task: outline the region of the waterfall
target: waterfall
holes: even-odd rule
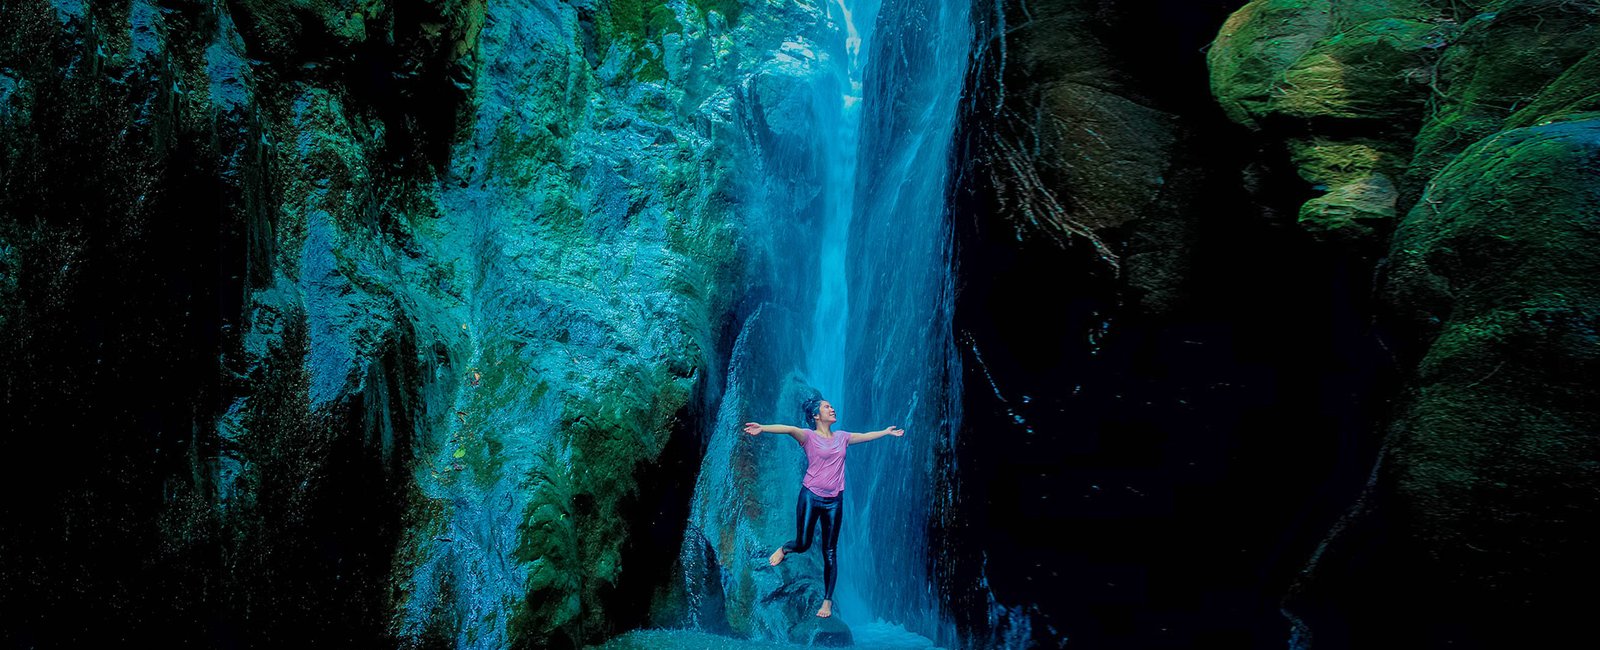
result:
[[[840,604],[843,611],[893,622],[925,637],[938,638],[942,619],[927,564],[927,529],[935,477],[934,453],[939,441],[957,431],[958,397],[948,390],[956,357],[950,327],[954,293],[946,194],[949,182],[950,148],[972,35],[966,3],[890,1],[877,12],[876,29],[863,49],[869,52],[864,78],[848,250],[843,270],[849,305],[842,362],[846,379],[835,405],[842,411],[840,424],[847,430],[869,430],[897,424],[908,432],[901,438],[888,437],[852,448],[847,465],[846,523],[840,536]]]
[[[743,182],[751,303],[729,363],[726,393],[716,411],[682,553],[689,625],[753,636],[782,639],[821,604],[820,552],[794,556],[776,569],[766,566],[766,555],[793,535],[794,507],[805,456],[784,436],[745,437],[737,429],[746,420],[800,425],[799,400],[806,391],[820,391],[840,412],[835,430],[863,432],[899,425],[907,434],[856,445],[849,450],[835,609],[861,643],[878,647],[929,647],[934,639],[954,639],[953,627],[941,611],[930,571],[927,532],[936,482],[935,449],[957,431],[956,358],[950,327],[953,295],[950,224],[946,206],[952,140],[972,36],[967,3],[918,0],[827,0],[819,31],[793,36],[741,93],[739,114],[753,162]]]

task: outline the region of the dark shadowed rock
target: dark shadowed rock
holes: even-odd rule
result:
[[[1538,646],[1585,635],[1584,614],[1597,600],[1580,594],[1600,577],[1594,509],[1599,500],[1600,387],[1600,266],[1592,252],[1600,242],[1600,117],[1580,115],[1548,124],[1502,132],[1471,146],[1441,172],[1396,232],[1382,289],[1399,318],[1427,343],[1367,492],[1319,551],[1287,603],[1315,648],[1369,647],[1380,644],[1480,647]]]
[[[788,631],[791,642],[807,646],[824,647],[849,647],[855,644],[849,627],[836,615],[824,618],[813,615],[808,620],[804,618]]]
[[[1297,222],[1321,239],[1368,251],[1380,249],[1397,216],[1410,206],[1402,201],[1404,174],[1417,124],[1422,120],[1435,78],[1438,53],[1457,32],[1446,2],[1380,2],[1369,0],[1256,0],[1237,10],[1224,26],[1208,53],[1213,93],[1232,119],[1264,133],[1288,150],[1293,165],[1312,191],[1322,193],[1301,206]]]
[[[1600,489],[1592,470],[1596,449],[1595,371],[1600,268],[1593,262],[1600,183],[1600,124],[1593,113],[1600,3],[1533,0],[1456,3],[1303,2],[1256,0],[1235,15],[1212,50],[1213,89],[1232,115],[1282,139],[1304,179],[1327,193],[1304,204],[1300,223],[1325,237],[1353,241],[1383,236],[1395,215],[1404,215],[1387,244],[1378,287],[1415,372],[1397,407],[1368,489],[1319,549],[1285,605],[1303,645],[1318,648],[1395,646],[1510,647],[1585,635],[1576,617],[1595,600],[1564,595],[1596,579],[1592,514]],[[1268,35],[1293,21],[1265,19],[1283,11],[1305,25],[1295,34],[1320,34],[1315,43],[1275,62],[1250,53],[1289,45]],[[1338,18],[1365,7],[1364,22]],[[1327,12],[1331,27],[1312,23]]]

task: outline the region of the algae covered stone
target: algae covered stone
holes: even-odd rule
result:
[[[1326,239],[1357,242],[1367,239],[1396,216],[1397,189],[1391,179],[1383,174],[1374,174],[1334,186],[1326,194],[1303,203],[1297,221],[1309,231]]]
[[[1343,139],[1315,137],[1289,139],[1286,143],[1290,156],[1300,175],[1316,190],[1325,192],[1301,205],[1298,220],[1299,224],[1322,239],[1352,243],[1367,241],[1391,224],[1397,213],[1399,196],[1394,180],[1403,172],[1405,155],[1395,151],[1394,143],[1375,138]]]
[[[1449,31],[1435,24],[1396,18],[1384,18],[1366,22],[1339,32],[1319,42],[1283,71],[1281,79],[1272,90],[1266,110],[1300,118],[1325,118],[1414,121],[1423,107],[1431,80],[1432,52],[1445,44]]]
[[[1543,643],[1580,633],[1582,600],[1569,599],[1557,585],[1580,587],[1600,578],[1593,550],[1600,541],[1592,520],[1600,479],[1600,385],[1600,286],[1600,221],[1600,115],[1591,114],[1493,135],[1467,149],[1439,174],[1396,231],[1381,290],[1400,324],[1425,345],[1411,387],[1404,395],[1367,493],[1319,550],[1286,605],[1308,639],[1320,639],[1334,647],[1478,641],[1500,644]]]
[[[1242,124],[1254,126],[1258,116],[1265,112],[1281,82],[1282,74],[1321,39],[1330,27],[1331,0],[1254,0],[1232,14],[1223,26],[1207,55],[1213,92],[1230,118]]]
[[[1435,107],[1417,135],[1411,174],[1420,182],[1437,173],[1465,148],[1507,126],[1507,118],[1536,99],[1547,85],[1600,47],[1600,0],[1501,0],[1467,20],[1438,63]]]
[[[1391,226],[1396,213],[1406,208],[1404,161],[1410,160],[1415,126],[1424,119],[1435,78],[1434,64],[1458,30],[1438,5],[1423,2],[1387,3],[1353,0],[1319,2],[1255,0],[1233,14],[1222,29],[1208,54],[1213,92],[1231,120],[1282,139],[1301,176],[1323,194],[1301,206],[1299,222],[1318,237],[1379,249],[1377,238]]]
[[[1534,100],[1507,119],[1505,126],[1509,128],[1525,127],[1580,113],[1600,111],[1600,50],[1595,50],[1569,67],[1558,77],[1543,88]]]

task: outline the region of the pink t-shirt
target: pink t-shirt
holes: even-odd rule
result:
[[[802,485],[820,497],[834,497],[844,490],[844,469],[845,457],[851,433],[844,431],[834,431],[831,438],[824,437],[812,429],[802,429],[805,433],[805,441],[802,445],[806,453],[808,466]]]

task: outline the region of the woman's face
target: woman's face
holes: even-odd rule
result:
[[[817,420],[819,424],[827,423],[831,424],[837,421],[836,413],[833,407],[829,402],[824,400],[820,405]]]

